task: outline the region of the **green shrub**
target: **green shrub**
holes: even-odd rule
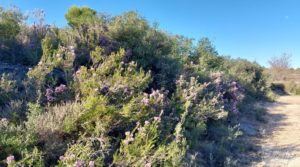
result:
[[[59,162],[57,166],[59,167],[70,166],[104,166],[104,156],[105,152],[104,147],[106,147],[102,145],[102,141],[100,141],[96,139],[86,139],[86,140],[76,143],[70,146],[65,153],[65,154],[59,157]]]
[[[47,26],[40,22],[40,24],[33,26],[28,25],[22,23],[25,23],[27,17],[20,12],[19,8],[15,7],[11,7],[5,11],[1,6],[0,15],[0,41],[1,45],[0,50],[0,61],[3,62],[15,64],[31,65],[35,65],[38,63],[41,56],[41,40],[45,35],[47,31]],[[39,19],[44,20],[41,16]]]
[[[14,155],[17,159],[21,159],[24,157],[23,154],[26,154],[27,151],[32,151],[37,143],[37,137],[35,133],[31,131],[28,131],[23,125],[19,125],[17,126],[13,124],[8,120],[6,118],[2,118],[0,121],[0,133],[1,131],[0,140],[0,144],[1,150],[0,157],[1,161],[10,155]]]
[[[36,32],[20,24],[21,29],[0,37],[0,42],[5,37],[5,48],[24,51],[26,64],[39,64],[32,67],[24,77],[3,76],[0,81],[0,103],[3,107],[0,113],[1,120],[0,129],[0,159],[12,166],[176,166],[239,166],[239,157],[248,149],[240,139],[242,134],[239,129],[240,115],[245,114],[263,122],[264,111],[256,108],[253,104],[258,100],[266,99],[269,94],[269,87],[263,67],[247,60],[226,58],[219,54],[209,39],[204,38],[194,47],[192,40],[184,37],[171,35],[159,29],[155,23],[152,27],[146,20],[133,11],[119,16],[111,17],[101,14],[87,7],[75,7],[70,8],[65,16],[70,27],[64,28],[38,28]],[[5,23],[1,19],[9,11],[0,10],[0,29]],[[298,93],[300,89],[292,83],[289,90]],[[20,43],[17,36],[29,38],[29,42]],[[0,56],[4,49],[0,46]],[[33,46],[37,48],[33,54]],[[15,63],[19,61],[7,60]],[[5,33],[10,32],[6,28]]]
[[[15,89],[16,87],[16,81],[12,80],[10,80],[8,75],[2,75],[0,79],[0,106],[3,106],[7,103],[6,102],[11,100],[16,93]]]
[[[267,83],[267,79],[268,79],[266,75],[264,75],[264,71],[263,67],[262,67],[256,63],[252,63],[246,60],[241,59],[233,60],[228,59],[225,63],[224,66],[230,77],[239,81],[240,81],[244,89],[247,96],[247,100],[254,99],[262,99],[266,98],[267,92],[269,92],[270,91],[269,86]]]

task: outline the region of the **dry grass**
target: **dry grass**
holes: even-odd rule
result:
[[[45,134],[57,133],[61,133],[65,129],[66,123],[74,121],[79,117],[81,112],[82,112],[82,107],[83,106],[78,103],[67,103],[63,105],[58,105],[50,108],[47,112],[41,114],[30,120],[29,119],[28,125],[37,132],[41,136],[48,136]]]

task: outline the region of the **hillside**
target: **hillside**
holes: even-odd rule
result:
[[[55,166],[59,167],[68,166],[84,167],[105,166],[206,166],[214,167],[233,166],[247,166],[252,164],[250,155],[256,154],[255,143],[251,143],[253,135],[253,122],[263,122],[264,110],[256,106],[257,102],[272,101],[272,94],[264,68],[257,63],[242,59],[233,59],[219,54],[216,48],[208,38],[202,38],[195,46],[192,39],[178,35],[172,35],[154,25],[150,25],[146,19],[132,11],[116,16],[106,15],[88,7],[72,6],[65,15],[69,27],[61,28],[44,24],[43,12],[38,15],[39,22],[30,25],[22,13],[15,8],[7,9],[0,8],[0,75],[0,166]]]

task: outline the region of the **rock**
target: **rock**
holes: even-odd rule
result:
[[[249,123],[243,122],[244,123],[240,123],[240,129],[246,134],[250,136],[256,136],[258,133],[258,131],[254,126]]]

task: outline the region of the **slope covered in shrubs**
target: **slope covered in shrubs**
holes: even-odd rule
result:
[[[18,20],[21,15],[13,9],[0,11],[0,18],[1,33],[9,34],[9,37],[1,36],[0,56],[1,60],[9,63],[30,65],[26,76],[19,80],[4,73],[0,81],[0,103],[1,107],[0,120],[0,164],[12,166],[176,166],[233,166],[239,164],[239,154],[246,151],[238,138],[243,135],[239,129],[239,118],[243,113],[256,114],[250,109],[245,109],[244,104],[250,106],[257,100],[266,99],[269,90],[262,68],[258,64],[240,59],[236,60],[220,56],[208,38],[201,39],[195,47],[191,39],[169,34],[151,25],[135,12],[129,12],[119,16],[111,17],[98,13],[91,8],[74,6],[70,8],[65,16],[69,25],[66,29],[42,25],[37,29]],[[20,45],[30,53],[26,55],[6,51]],[[24,37],[37,42],[37,47],[31,51],[28,43],[19,43]],[[11,33],[10,24],[18,25],[15,33]],[[27,33],[21,33],[23,29],[29,30],[37,36],[31,36]],[[33,53],[37,53],[34,59],[30,57]]]

